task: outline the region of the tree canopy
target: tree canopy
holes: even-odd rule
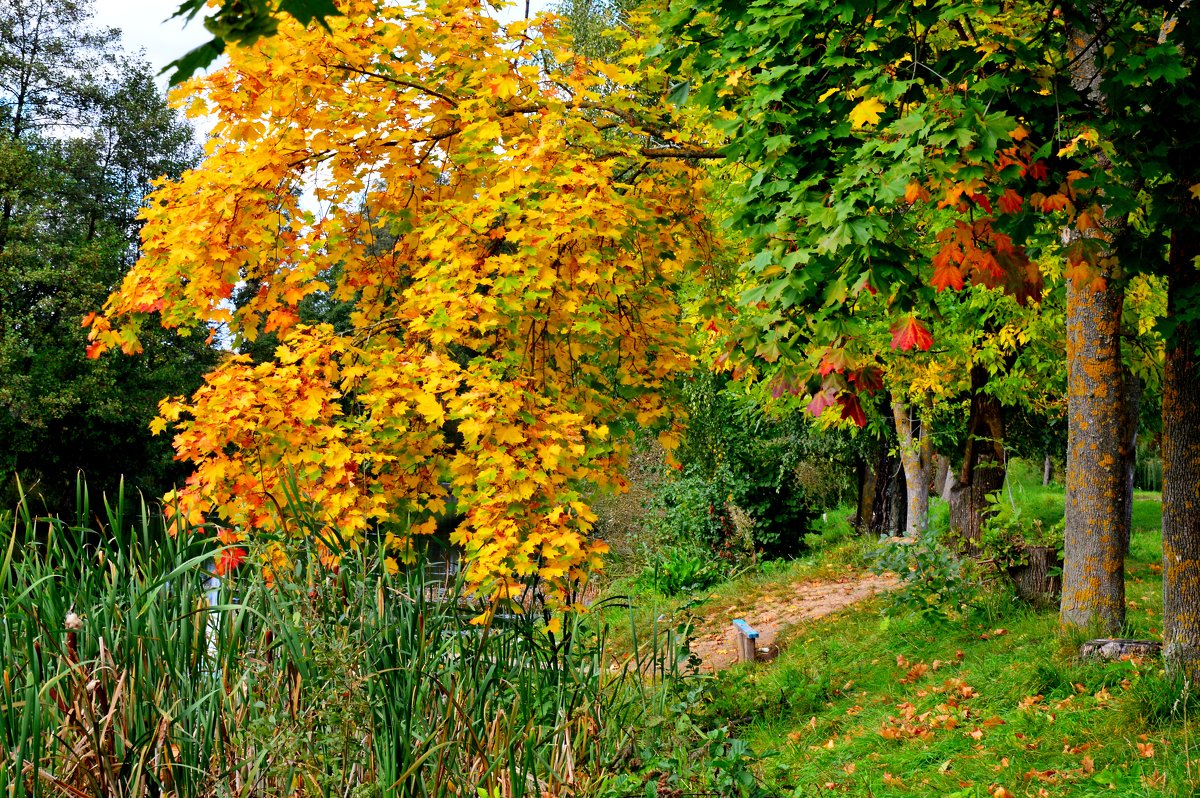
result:
[[[351,541],[379,533],[403,557],[412,533],[431,532],[449,504],[466,517],[453,538],[475,558],[478,582],[503,594],[525,579],[580,577],[604,547],[589,536],[593,519],[580,490],[615,481],[635,426],[671,431],[666,378],[690,366],[690,345],[674,290],[686,271],[705,261],[711,234],[696,201],[705,179],[686,160],[696,153],[667,118],[638,104],[638,92],[663,80],[619,65],[589,64],[573,55],[553,21],[497,23],[480,3],[461,0],[381,7],[362,0],[345,5],[326,31],[283,20],[276,35],[230,53],[230,66],[189,85],[192,111],[218,118],[202,166],[158,188],[145,215],[142,257],[91,327],[93,356],[110,347],[137,352],[153,312],[167,325],[221,324],[236,344],[271,332],[280,341],[270,361],[229,356],[191,399],[166,403],[157,429],[175,423],[177,452],[197,467],[187,486],[170,498],[192,519],[210,511],[245,533],[280,523],[290,484],[297,487],[325,525]],[[345,326],[300,324],[297,308],[306,297],[323,292],[354,307]],[[259,288],[235,309],[229,297],[246,281]],[[630,41],[626,64],[640,64],[643,56]]]

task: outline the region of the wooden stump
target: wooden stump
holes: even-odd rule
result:
[[[1084,658],[1099,658],[1109,660],[1139,659],[1161,656],[1162,644],[1160,641],[1125,639],[1102,638],[1090,640],[1082,644],[1080,648],[1080,656]]]
[[[1034,604],[1048,605],[1057,602],[1062,593],[1062,561],[1056,547],[1042,546],[1030,546],[1025,549],[1028,559],[1028,564],[1009,568],[1008,573],[1013,582],[1018,596]]]

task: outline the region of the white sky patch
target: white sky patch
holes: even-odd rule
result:
[[[212,38],[198,18],[185,25],[184,19],[171,19],[179,4],[172,0],[94,0],[95,21],[99,26],[117,28],[122,31],[125,45],[131,52],[141,50],[157,72],[185,53]],[[501,11],[498,17],[503,23],[524,17],[526,5],[525,0],[520,0]],[[530,0],[529,9],[533,15],[549,9],[552,3],[548,0]]]
[[[122,30],[124,46],[131,52],[141,51],[156,72],[189,51],[211,39],[211,35],[197,19],[186,25],[183,19],[170,19],[179,6],[171,0],[94,0],[95,22],[98,26],[116,28]],[[165,87],[166,75],[159,80]]]

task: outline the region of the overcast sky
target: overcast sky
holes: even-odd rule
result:
[[[94,0],[95,20],[99,26],[122,29],[124,44],[129,51],[143,50],[147,59],[156,71],[163,69],[167,64],[211,38],[198,19],[185,26],[181,19],[169,20],[179,4],[170,0]]]
[[[185,53],[212,38],[197,18],[185,25],[182,19],[169,19],[178,7],[178,0],[94,0],[95,20],[99,26],[122,29],[125,46],[131,51],[143,50],[150,64],[158,71]],[[524,15],[525,1],[521,0],[505,10],[501,17],[512,19]],[[549,7],[551,0],[531,0],[531,11],[536,13]],[[165,87],[165,76],[162,82]]]

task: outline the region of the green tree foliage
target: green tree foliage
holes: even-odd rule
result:
[[[839,349],[858,334],[853,311],[863,293],[882,293],[899,328],[893,349],[933,346],[923,320],[933,292],[979,283],[1001,287],[1020,298],[1035,298],[1040,287],[1034,262],[1041,251],[1062,254],[1073,291],[1119,297],[1130,274],[1169,275],[1164,440],[1180,490],[1165,489],[1167,656],[1191,675],[1200,674],[1199,578],[1200,528],[1189,509],[1200,497],[1200,457],[1189,453],[1196,438],[1200,400],[1188,392],[1196,382],[1200,297],[1194,259],[1200,251],[1200,171],[1190,133],[1200,121],[1200,102],[1191,88],[1200,46],[1200,11],[1194,3],[1063,2],[963,3],[763,2],[741,5],[713,2],[679,15],[675,29],[687,43],[676,58],[704,78],[692,95],[722,115],[728,154],[756,170],[746,187],[742,222],[758,234],[757,256],[749,262],[737,348],[806,384],[818,375],[801,353],[814,344]],[[1099,397],[1118,397],[1122,376],[1119,348],[1087,341],[1084,329],[1073,340],[1072,382],[1082,387],[1081,373],[1102,384],[1078,389]],[[1075,484],[1099,484],[1122,460],[1120,435],[1110,434],[1095,462],[1071,477]],[[1115,398],[1090,418],[1070,418],[1073,431],[1123,412]],[[1088,593],[1092,573],[1072,601],[1090,618],[1100,597]],[[1119,573],[1119,562],[1085,552],[1081,556],[1103,572]],[[858,416],[853,389],[839,397],[849,416]],[[1120,320],[1120,301],[1107,301],[1112,319]],[[984,392],[986,381],[973,379],[972,393]],[[1115,521],[1091,518],[1110,531]]]
[[[110,489],[123,472],[136,484],[159,492],[183,474],[173,463],[167,441],[152,439],[147,428],[161,397],[194,388],[215,357],[202,332],[196,335],[156,334],[146,348],[146,358],[99,363],[87,360],[83,317],[100,306],[138,255],[138,213],[152,180],[164,174],[177,175],[195,158],[192,132],[164,103],[147,65],[122,53],[115,31],[97,31],[88,24],[89,6],[70,0],[39,2],[17,0],[0,11],[0,429],[0,475],[19,474],[53,506],[71,492],[78,469],[90,473],[94,488]]]
[[[804,548],[804,537],[815,516],[847,499],[854,492],[846,478],[862,443],[841,429],[818,430],[801,414],[781,406],[776,413],[766,411],[773,399],[746,394],[743,384],[731,381],[728,375],[699,372],[689,378],[684,390],[689,412],[688,430],[679,447],[677,470],[661,483],[656,501],[672,538],[689,544],[699,542],[734,555],[749,549],[773,556],[792,556]]]

